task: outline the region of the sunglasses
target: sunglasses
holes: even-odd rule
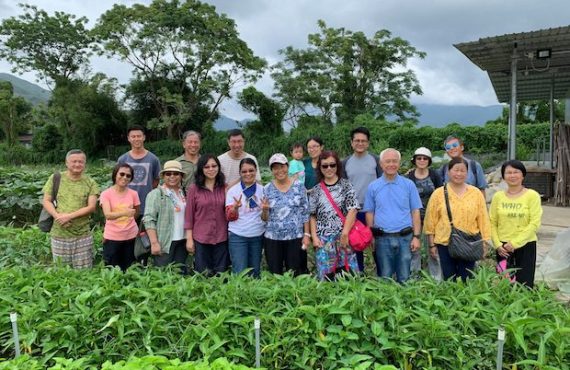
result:
[[[181,174],[178,172],[164,172],[164,176],[178,176]]]
[[[118,172],[118,176],[128,178],[126,179],[130,179],[132,178],[132,174],[123,172]]]
[[[337,164],[336,163],[332,163],[330,164],[321,164],[321,168],[324,169],[332,168],[333,169],[337,167]]]
[[[202,168],[206,169],[213,169],[218,168],[218,165],[216,164],[212,165],[207,165]]]
[[[419,160],[423,160],[428,161],[429,159],[428,157],[424,156],[416,156],[416,158],[414,159]]]
[[[445,144],[445,150],[449,150],[453,148],[456,148],[460,146],[460,143],[456,141],[457,142],[455,142],[451,144]]]

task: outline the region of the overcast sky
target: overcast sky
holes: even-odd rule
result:
[[[265,58],[270,65],[279,60],[278,50],[290,45],[299,48],[307,47],[307,34],[317,32],[317,20],[322,19],[331,27],[342,27],[354,31],[364,31],[369,37],[377,30],[386,29],[407,40],[416,48],[427,53],[426,59],[411,60],[409,66],[416,74],[423,90],[423,95],[411,97],[414,103],[428,103],[448,105],[489,105],[498,104],[487,75],[452,46],[456,43],[475,41],[479,38],[569,25],[570,0],[434,0],[430,1],[420,0],[296,0],[282,1],[260,0],[211,0],[207,2],[216,6],[217,10],[235,20],[241,36],[258,56]],[[23,2],[35,5],[51,13],[56,10],[87,17],[92,25],[102,13],[111,8],[114,3],[130,5],[136,2],[148,3],[149,1],[115,0],[84,1],[80,0],[36,0],[30,1],[0,0],[0,19],[20,14],[17,2]],[[130,77],[131,67],[103,58],[92,61],[92,70],[118,78],[121,83],[126,83]],[[233,118],[241,119],[247,116],[232,101],[222,106],[222,113]],[[271,95],[273,83],[268,75],[257,84],[257,88]],[[0,60],[0,72],[10,73],[10,65]],[[33,82],[35,77],[31,74],[22,77]]]

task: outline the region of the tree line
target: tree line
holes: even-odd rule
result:
[[[51,14],[33,5],[19,4],[22,14],[4,19],[0,24],[0,57],[11,64],[15,73],[32,72],[51,89],[52,95],[46,106],[33,107],[14,95],[10,84],[0,84],[0,115],[2,122],[2,138],[8,147],[15,146],[18,133],[33,129],[35,153],[41,153],[44,160],[56,159],[62,151],[74,147],[82,148],[89,156],[103,156],[108,147],[124,144],[124,133],[128,125],[138,124],[150,129],[150,140],[178,139],[183,131],[192,129],[214,138],[212,144],[222,141],[211,125],[218,118],[220,105],[227,99],[235,98],[243,108],[257,116],[245,128],[247,136],[260,144],[260,149],[268,147],[267,143],[289,141],[282,127],[285,121],[293,127],[291,134],[317,129],[329,131],[341,123],[352,124],[363,117],[370,123],[388,124],[389,119],[399,126],[412,127],[417,123],[418,113],[409,100],[411,94],[421,94],[422,90],[414,72],[406,66],[409,58],[425,58],[425,53],[416,49],[409,42],[382,28],[369,36],[362,32],[330,27],[322,20],[317,21],[317,32],[308,35],[306,48],[287,47],[278,51],[282,59],[273,65],[254,53],[240,36],[234,20],[218,12],[215,7],[196,0],[156,0],[148,5],[136,4],[129,6],[116,4],[99,17],[93,27],[88,27],[89,19],[58,11]],[[131,79],[124,86],[114,78],[93,70],[90,61],[92,56],[102,56],[127,63],[132,69]],[[267,96],[252,85],[267,72],[274,81],[274,96]],[[234,93],[239,86],[245,86],[240,92]]]

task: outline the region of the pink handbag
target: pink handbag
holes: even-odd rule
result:
[[[365,225],[359,220],[355,220],[355,221],[349,233],[348,240],[349,238],[349,244],[354,251],[360,252],[365,250],[371,243],[373,236],[370,228]],[[329,191],[324,182],[320,183],[321,188],[325,194],[341,220],[344,225],[346,219],[334,201]]]

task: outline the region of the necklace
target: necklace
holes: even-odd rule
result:
[[[524,189],[525,191],[525,187],[523,185],[519,190],[515,192],[510,192],[512,191],[507,190],[507,194],[512,195],[516,195],[520,194]]]

